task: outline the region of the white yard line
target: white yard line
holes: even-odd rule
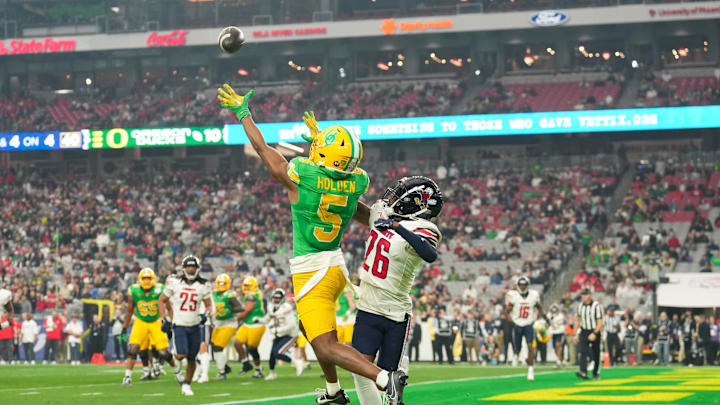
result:
[[[0,389],[0,392],[24,391],[33,390],[47,390],[64,389],[87,388],[94,387],[120,385],[120,384],[115,382],[113,383],[103,383],[95,384],[75,385],[57,386],[37,387],[15,388],[8,388]],[[143,385],[150,383],[158,383],[163,381],[161,380],[155,380],[151,381],[143,382]]]
[[[163,396],[167,395],[164,393],[154,393],[152,394],[144,394],[145,397],[157,397]]]
[[[40,393],[36,391],[30,391],[28,392],[23,392],[19,394],[21,395],[36,395]]]
[[[224,397],[229,396],[232,394],[230,393],[220,393],[211,395],[213,397]]]
[[[207,403],[201,405],[221,405],[244,404],[291,399],[315,395],[315,392],[308,392],[306,393],[296,394],[285,396],[280,396],[254,399],[250,400],[240,400],[215,403]],[[521,374],[515,374],[499,376],[490,376],[472,377],[448,380],[440,380],[428,381],[417,383],[411,383],[410,387],[414,386],[434,384],[443,383],[460,382],[491,379],[505,379],[519,377],[523,377],[527,375],[525,372]],[[544,375],[564,373],[570,372],[570,370],[562,370],[558,371],[538,372],[536,375]],[[345,392],[354,392],[356,389],[350,389]]]
[[[102,392],[88,392],[86,393],[82,393],[79,395],[84,396],[97,396],[102,395]]]

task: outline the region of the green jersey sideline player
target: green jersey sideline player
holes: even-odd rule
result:
[[[274,178],[286,188],[292,209],[293,243],[293,257],[290,262],[295,298],[301,330],[311,344],[326,377],[326,392],[316,398],[318,404],[334,403],[345,404],[350,400],[338,383],[335,365],[372,380],[384,389],[390,404],[400,404],[407,377],[401,370],[390,372],[380,369],[362,356],[357,350],[338,342],[336,330],[335,303],[348,281],[347,268],[339,246],[344,229],[353,218],[366,225],[370,223],[371,209],[359,202],[359,197],[367,191],[370,182],[366,172],[358,167],[363,155],[362,145],[358,137],[337,124],[321,131],[312,113],[305,113],[304,120],[310,129],[312,141],[308,158],[295,158],[289,163],[280,152],[269,146],[251,116],[248,103],[255,90],[251,90],[244,96],[240,96],[226,83],[223,89],[218,89],[218,98],[224,107],[234,111],[254,149]]]

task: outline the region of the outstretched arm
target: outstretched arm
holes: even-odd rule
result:
[[[227,108],[234,112],[241,123],[250,141],[252,146],[272,175],[277,180],[287,189],[291,202],[296,202],[298,198],[298,190],[296,185],[290,178],[287,173],[288,162],[285,158],[278,150],[267,145],[263,135],[253,120],[247,104],[254,93],[254,90],[250,90],[245,96],[239,96],[235,92],[228,84],[224,84],[224,89],[218,89],[218,98],[222,103],[223,107]]]
[[[424,238],[418,235],[404,227],[398,222],[388,218],[375,221],[374,226],[380,231],[391,229],[395,230],[401,237],[407,241],[419,257],[428,263],[432,263],[437,259],[438,255],[437,251],[433,245]]]

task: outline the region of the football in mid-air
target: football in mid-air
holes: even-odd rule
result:
[[[218,39],[218,43],[221,50],[225,53],[235,53],[240,50],[246,40],[244,34],[240,28],[234,26],[230,26],[223,29],[220,33]]]

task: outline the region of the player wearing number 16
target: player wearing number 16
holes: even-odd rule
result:
[[[401,372],[390,373],[377,367],[352,348],[338,342],[336,331],[335,302],[343,291],[348,279],[348,271],[341,251],[339,247],[343,232],[352,218],[366,225],[370,223],[371,209],[359,202],[359,197],[367,191],[370,182],[366,172],[358,167],[363,155],[362,145],[358,137],[340,125],[321,130],[312,113],[305,113],[304,120],[311,134],[304,138],[311,142],[309,158],[296,158],[289,162],[275,149],[268,146],[261,132],[252,119],[248,104],[255,91],[251,90],[244,96],[238,95],[228,84],[218,90],[218,97],[224,107],[234,111],[254,149],[275,179],[286,188],[291,203],[293,235],[293,256],[290,263],[300,328],[312,346],[326,378],[326,392],[316,398],[316,403],[346,403],[350,400],[339,386],[335,365],[370,379],[384,389],[392,404],[401,403],[406,376]]]
[[[181,381],[179,366],[176,365],[168,351],[169,343],[166,334],[162,332],[158,301],[164,290],[163,284],[156,282],[156,276],[153,270],[149,268],[143,268],[138,275],[138,283],[129,286],[127,312],[122,330],[126,331],[134,314],[135,320],[130,337],[125,375],[122,382],[123,387],[133,385],[131,376],[137,355],[142,349],[141,358],[147,364],[147,349],[153,345],[159,352],[161,357],[175,368],[176,378]],[[146,365],[142,379],[151,379],[150,369]]]
[[[176,360],[181,361],[187,358],[187,363],[185,379],[181,384],[181,395],[194,395],[190,386],[196,367],[196,360],[202,340],[201,335],[201,327],[212,319],[214,306],[212,302],[210,289],[207,281],[199,276],[200,260],[196,257],[191,255],[183,258],[182,263],[183,272],[181,278],[169,279],[163,293],[159,299],[159,307],[164,329],[171,327]],[[199,304],[203,303],[204,307]]]
[[[528,360],[527,358],[528,370],[527,381],[534,381],[534,361],[536,348],[533,347],[533,342],[535,338],[535,331],[533,326],[535,318],[535,311],[538,311],[537,317],[545,317],[541,304],[539,293],[537,291],[529,289],[530,280],[525,276],[520,276],[516,282],[516,289],[508,291],[506,295],[506,312],[511,319],[514,325],[513,335],[514,339],[513,344],[514,357],[512,365],[516,365],[521,350],[523,337],[527,344]]]

